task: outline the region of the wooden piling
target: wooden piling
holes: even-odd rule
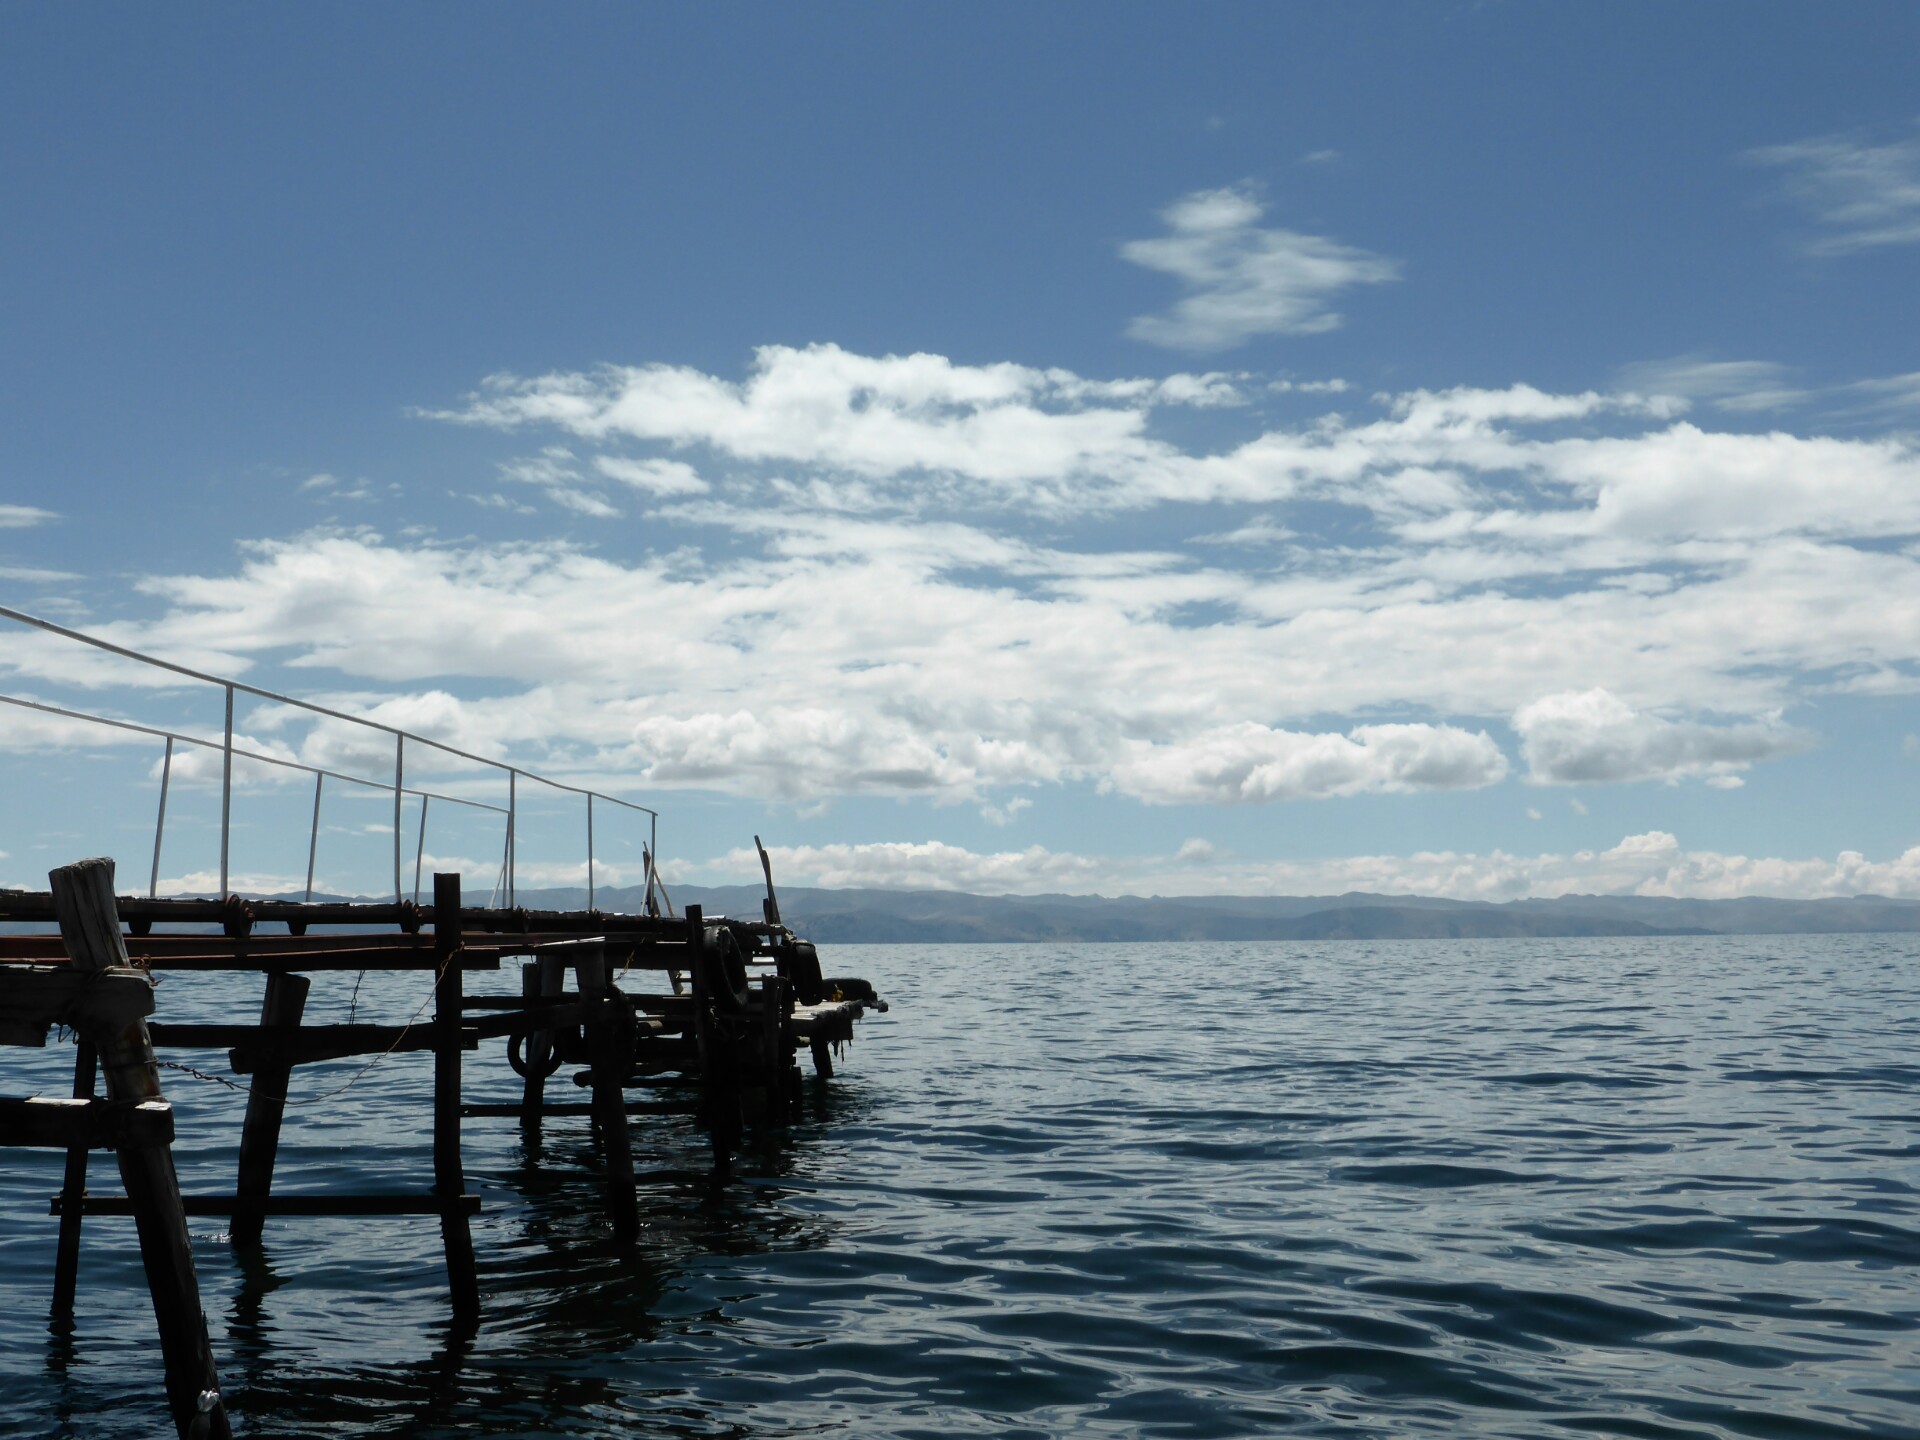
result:
[[[171,1149],[164,1145],[119,1148],[115,1152],[134,1215],[160,1338],[169,1407],[182,1440],[230,1440],[231,1429],[220,1394]],[[88,980],[71,1013],[73,1026],[91,1039],[98,1052],[109,1100],[163,1100],[145,1018],[154,1008],[148,979],[129,966],[114,896],[114,863],[99,857],[56,869],[50,875],[53,905],[71,965]]]
[[[616,1237],[625,1242],[636,1238],[640,1229],[624,1089],[626,1075],[633,1051],[629,1038],[632,1014],[612,985],[604,943],[581,951],[575,964],[579,992],[595,1002],[584,1027],[592,1081],[593,1119],[600,1141],[605,1172],[609,1211]]]
[[[553,1063],[554,1036],[551,1030],[538,1030],[527,1035],[523,1049],[525,1070],[520,1118],[524,1129],[537,1132],[541,1126],[546,1078]],[[564,990],[565,960],[559,955],[543,955],[526,964],[522,973],[522,992],[524,1000],[545,999],[559,996]]]
[[[706,940],[702,905],[690,904],[685,909],[686,942],[698,1071],[701,1083],[701,1107],[710,1135],[715,1173],[723,1176],[731,1170],[733,1146],[738,1132],[738,1099],[725,1077],[724,1042],[714,1023],[712,986],[705,951]]]
[[[760,990],[762,1008],[761,1021],[761,1046],[764,1066],[765,1118],[767,1123],[777,1125],[785,1123],[790,1111],[787,1095],[787,1060],[782,1027],[785,983],[776,973],[762,979]]]
[[[76,1294],[82,1219],[82,1200],[85,1194],[90,1151],[85,1145],[68,1148],[61,1194],[65,1203],[60,1219],[52,1301],[52,1326],[61,1331],[71,1328]],[[77,1100],[89,1100],[94,1096],[98,1067],[97,1051],[90,1040],[83,1038],[77,1043],[73,1095]]]
[[[460,1150],[463,980],[458,958],[461,941],[461,887],[459,874],[434,875],[434,940],[437,970],[435,984],[433,1153],[435,1182],[455,1327],[464,1331],[477,1327],[480,1316],[477,1268],[468,1209],[464,1203],[464,1175]]]
[[[229,1228],[234,1243],[256,1244],[261,1238],[293,1065],[291,1048],[275,1046],[254,1068],[239,1153],[236,1195],[239,1206]],[[311,983],[307,977],[281,972],[269,974],[261,1012],[261,1026],[295,1028],[300,1024]]]

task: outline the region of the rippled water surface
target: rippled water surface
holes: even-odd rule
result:
[[[467,1150],[487,1318],[471,1343],[450,1342],[433,1220],[270,1220],[264,1250],[245,1256],[196,1220],[196,1257],[221,1372],[242,1433],[255,1435],[1204,1436],[1914,1436],[1920,1430],[1920,947],[1911,936],[1140,946],[846,947],[827,968],[871,977],[894,1008],[865,1022],[835,1081],[809,1083],[807,1122],[751,1144],[734,1184],[711,1186],[704,1137],[682,1118],[636,1122],[648,1228],[639,1249],[613,1247],[600,1216],[585,1121],[557,1121],[531,1146],[509,1121],[469,1121]],[[89,1220],[76,1333],[47,1332],[57,1153],[0,1151],[0,1435],[140,1436],[164,1430],[157,1355],[130,1220]],[[423,1189],[428,1181],[426,1059],[398,1057],[341,1098],[290,1116],[277,1189]],[[175,1152],[188,1190],[231,1190],[240,1101],[217,1085],[171,1075],[184,1137]],[[257,1006],[258,981],[178,975],[160,987],[161,1019],[200,1019]],[[71,1050],[0,1052],[0,1093],[66,1093]],[[495,1045],[469,1061],[469,1098],[511,1098],[516,1084]],[[367,981],[361,1017],[405,1018],[420,980]],[[309,1018],[343,1010],[353,977],[318,977]],[[318,1092],[352,1072],[340,1064],[303,1069],[296,1084]]]

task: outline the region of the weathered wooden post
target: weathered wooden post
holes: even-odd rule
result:
[[[606,1173],[608,1203],[616,1237],[624,1241],[635,1239],[640,1229],[626,1113],[624,1083],[631,1060],[632,1013],[611,983],[604,940],[580,951],[576,962],[577,985],[582,995],[594,1001],[584,1026],[592,1089],[593,1121],[598,1132]]]
[[[167,1146],[118,1147],[116,1155],[135,1220],[160,1337],[168,1399],[179,1435],[194,1440],[229,1440],[231,1429],[220,1395],[172,1153]],[[163,1100],[146,1019],[153,1009],[151,984],[131,966],[119,925],[112,859],[94,857],[49,872],[53,905],[67,954],[85,987],[70,1008],[71,1023],[97,1047],[109,1100]]]
[[[684,912],[703,1112],[710,1130],[716,1176],[727,1176],[732,1170],[732,1151],[740,1139],[741,1103],[736,1047],[731,1037],[723,1033],[715,1022],[718,999],[715,993],[713,957],[709,957],[703,906],[689,904]]]
[[[55,1266],[52,1323],[57,1331],[71,1327],[77,1288],[78,1260],[90,1150],[83,1145],[68,1149],[61,1195],[62,1205]],[[98,1070],[98,1055],[91,1041],[82,1037],[77,1044],[73,1097],[79,1100],[93,1099]]]
[[[460,1149],[463,977],[460,963],[462,908],[460,875],[436,873],[434,880],[435,994],[433,1151],[436,1194],[441,1203],[440,1214],[455,1327],[470,1330],[478,1325],[480,1313],[477,1270],[469,1218],[464,1203],[464,1177]]]
[[[265,1035],[264,1057],[254,1069],[239,1151],[236,1207],[229,1227],[234,1243],[256,1244],[261,1237],[293,1064],[290,1051],[272,1049],[273,1035]],[[268,977],[261,1013],[262,1027],[296,1027],[300,1024],[311,983],[307,977],[275,972]]]
[[[545,1086],[549,1069],[553,1064],[554,1037],[552,1030],[536,1030],[526,1037],[523,1050],[525,1069],[521,1114],[522,1128],[536,1132],[541,1128]],[[522,971],[522,994],[525,999],[547,999],[558,996],[564,991],[565,961],[561,955],[543,955],[529,961]]]
[[[762,979],[760,990],[762,1007],[761,1046],[764,1055],[765,1119],[768,1124],[777,1125],[785,1122],[791,1109],[787,1095],[787,1060],[783,1030],[785,983],[778,974],[769,974]]]

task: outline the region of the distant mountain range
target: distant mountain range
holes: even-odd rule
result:
[[[820,943],[1381,939],[1615,936],[1920,931],[1920,902],[1872,896],[1810,900],[1766,899],[1686,900],[1633,896],[1568,895],[1555,899],[1489,903],[1353,892],[1337,896],[1236,896],[1138,897],[978,895],[958,892],[793,888],[778,889],[783,921]],[[699,903],[708,914],[760,919],[765,892],[760,886],[676,887],[671,891],[676,907]],[[584,889],[521,890],[518,903],[534,908],[579,908],[587,901]],[[595,902],[605,910],[638,910],[643,896],[636,888],[597,890]]]
[[[1920,932],[1920,902],[1868,895],[1810,900],[1759,898],[1692,900],[1616,895],[1576,895],[1498,903],[1352,892],[1336,896],[1262,896],[1106,897],[1059,894],[987,896],[958,891],[780,888],[781,917],[793,930],[820,943],[1086,942],[1395,939]],[[765,890],[757,885],[672,888],[676,911],[698,903],[708,915],[761,919]],[[517,903],[532,909],[581,909],[587,904],[585,888],[519,889]],[[640,887],[599,887],[594,902],[608,912],[639,912],[645,899]],[[20,922],[0,921],[0,933],[42,928]],[[316,900],[381,899],[328,894]]]

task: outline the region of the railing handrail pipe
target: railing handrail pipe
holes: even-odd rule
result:
[[[222,689],[224,702],[223,734],[219,743],[176,731],[2,694],[0,702],[69,718],[163,738],[166,742],[149,891],[156,895],[174,747],[176,741],[221,751],[220,893],[229,894],[233,764],[235,757],[315,774],[316,780],[306,886],[308,899],[312,896],[321,794],[326,777],[394,792],[393,875],[396,902],[403,900],[403,803],[408,794],[419,794],[422,801],[416,856],[416,891],[423,854],[427,811],[431,797],[506,815],[503,878],[508,906],[517,903],[517,794],[520,775],[554,790],[585,797],[587,830],[587,890],[590,909],[596,896],[595,801],[603,801],[649,816],[649,843],[643,851],[649,894],[654,880],[659,814],[651,807],[550,778],[381,722],[162,659],[0,604],[0,617],[142,664]],[[395,737],[395,766],[392,784],[235,747],[235,695],[242,694]],[[506,809],[458,796],[408,789],[405,784],[405,745],[410,740],[446,755],[508,774],[509,803]]]

